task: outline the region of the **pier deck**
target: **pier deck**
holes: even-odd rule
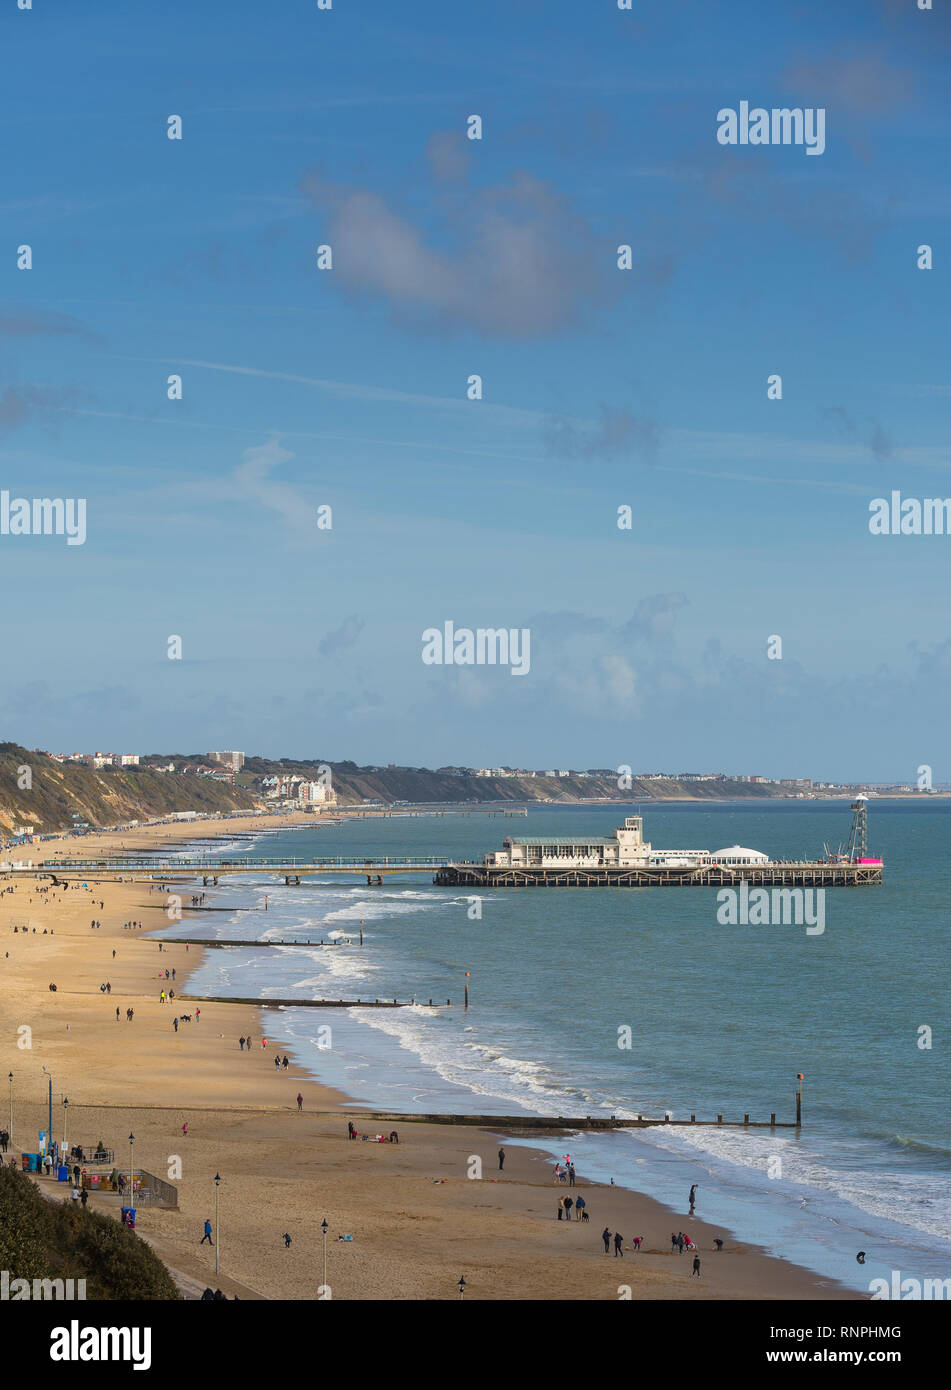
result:
[[[205,884],[226,876],[250,874],[283,877],[286,883],[300,883],[303,877],[318,875],[364,875],[381,883],[383,877],[395,874],[427,874],[438,887],[510,888],[529,887],[569,888],[576,887],[737,887],[744,882],[751,887],[797,887],[828,888],[874,885],[883,882],[883,865],[813,861],[781,861],[743,865],[706,864],[695,867],[656,866],[638,867],[590,867],[542,865],[495,867],[472,861],[452,862],[448,856],[422,856],[388,856],[372,859],[336,857],[312,860],[254,858],[173,860],[148,857],[41,861],[13,872],[34,876],[110,878],[115,877],[183,880],[200,877]]]

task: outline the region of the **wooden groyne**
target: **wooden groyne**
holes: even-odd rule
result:
[[[615,1117],[546,1117],[531,1115],[472,1115],[437,1113],[433,1114],[403,1114],[375,1111],[352,1112],[377,1121],[471,1126],[489,1129],[602,1131],[658,1127],[725,1127],[749,1129],[801,1128],[800,1123],[795,1121],[777,1121],[774,1113],[768,1121],[752,1121],[747,1114],[742,1120],[724,1120],[721,1114],[714,1119],[698,1120],[693,1113],[689,1119],[639,1116],[633,1119],[619,1119]]]
[[[333,947],[341,943],[323,940],[286,939],[274,940],[229,940],[196,938],[192,937],[182,938],[161,937],[149,939],[158,939],[162,945],[177,944],[195,945],[202,948],[212,949],[251,948],[261,948],[289,946]],[[198,909],[187,909],[191,911]]]
[[[273,1009],[304,1008],[398,1008],[407,1007],[417,1004],[415,998],[408,1001],[374,999],[370,1000],[354,999],[350,1000],[242,997],[236,996],[213,996],[182,993],[175,996],[175,1003],[186,1002],[202,1005],[208,1003],[234,1004]],[[429,1008],[451,1007],[451,1001],[447,998],[445,1006],[430,999],[426,1003]]]

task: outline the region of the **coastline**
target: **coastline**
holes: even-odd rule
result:
[[[378,1128],[372,1117],[295,1065],[275,1076],[272,1062],[278,1021],[273,1011],[242,1003],[201,1005],[201,1020],[172,1031],[173,1006],[158,1003],[163,968],[176,969],[176,986],[182,993],[206,956],[198,946],[159,948],[147,884],[126,881],[41,894],[11,873],[1,879],[0,921],[7,943],[0,1003],[6,1037],[25,1025],[32,1030],[32,1048],[6,1050],[15,1078],[15,1139],[45,1125],[43,1064],[54,1076],[54,1093],[68,1092],[70,1139],[89,1144],[136,1132],[136,1162],[161,1177],[181,1159],[180,1211],[140,1210],[139,1227],[170,1265],[195,1278],[215,1269],[212,1253],[198,1246],[202,1223],[214,1205],[213,1173],[221,1171],[222,1265],[244,1288],[266,1298],[314,1298],[319,1280],[319,1224],[325,1216],[334,1234],[353,1232],[354,1242],[332,1243],[330,1283],[335,1298],[451,1298],[463,1269],[473,1298],[617,1299],[619,1283],[631,1285],[633,1298],[856,1299],[862,1296],[728,1236],[725,1231],[632,1191],[579,1180],[592,1216],[589,1224],[557,1222],[550,1156],[521,1142],[508,1147],[504,1173],[497,1172],[498,1131],[408,1122],[400,1125],[400,1146],[347,1142],[346,1119],[372,1135]],[[264,827],[263,817],[119,831],[125,849]],[[602,1225],[646,1238],[643,1251],[606,1264],[599,1236]],[[690,1261],[668,1253],[670,1230],[685,1229],[701,1245],[702,1279],[691,1279]],[[78,852],[76,840],[44,842],[45,858]],[[32,932],[22,944],[11,928],[26,917]],[[473,1155],[484,1163],[481,1182],[468,1178]],[[133,1023],[114,1019],[129,1003],[136,1009]],[[256,1040],[250,1055],[237,1048],[238,1035]],[[143,921],[141,932],[122,929],[127,918]],[[113,986],[105,999],[97,985],[103,975]],[[105,834],[97,837],[103,850],[119,847]],[[711,1250],[715,1235],[726,1240],[720,1255]],[[297,1091],[304,1097],[304,1112],[296,1114]],[[292,1247],[284,1249],[282,1232],[292,1233]],[[62,1131],[54,1102],[54,1136]]]

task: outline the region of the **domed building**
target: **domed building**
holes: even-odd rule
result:
[[[757,865],[769,863],[767,854],[754,850],[735,845],[715,852],[711,855],[711,862],[724,865]]]

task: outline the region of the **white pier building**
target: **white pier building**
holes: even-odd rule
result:
[[[549,867],[553,868],[644,867],[697,867],[705,865],[721,865],[766,864],[768,855],[736,845],[713,853],[704,849],[681,849],[655,850],[643,838],[643,818],[639,815],[625,818],[624,825],[616,829],[610,837],[509,836],[504,839],[502,850],[487,854],[484,858],[485,868]]]

